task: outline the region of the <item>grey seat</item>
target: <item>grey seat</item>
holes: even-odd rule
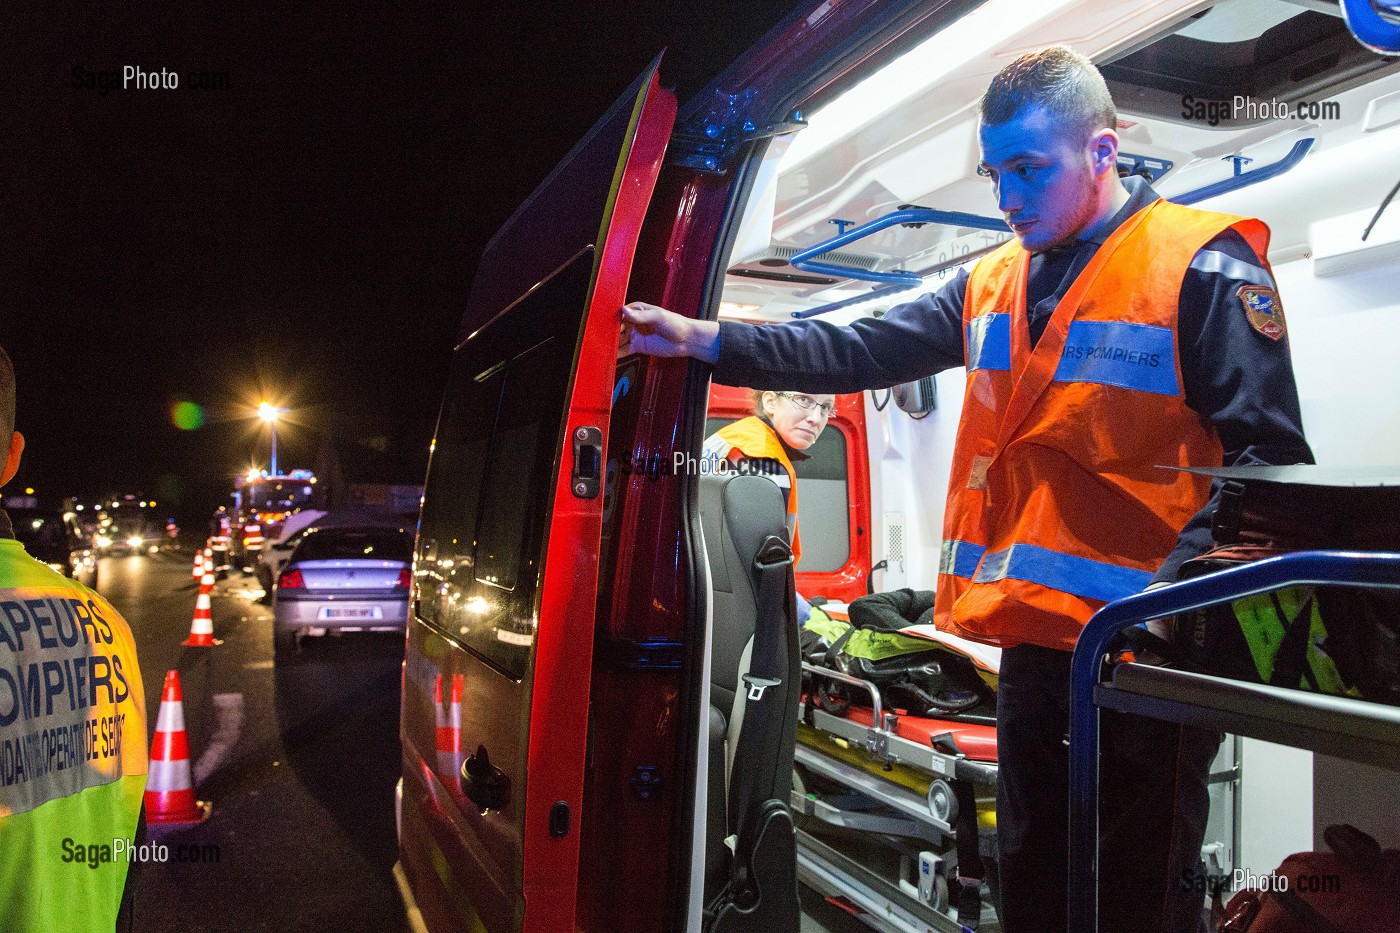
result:
[[[749,475],[705,475],[700,480],[700,512],[710,571],[713,618],[709,722],[709,756],[705,890],[707,904],[727,881],[729,858],[724,839],[738,832],[737,815],[728,813],[729,772],[742,726],[745,694],[741,678],[748,668],[748,653],[757,623],[759,597],[754,563],[762,545],[771,535],[786,539],[786,512],[779,487],[766,478]],[[798,689],[799,671],[790,671],[781,689]],[[786,801],[786,790],[780,790],[781,798]],[[784,624],[779,620],[770,620],[768,624]]]

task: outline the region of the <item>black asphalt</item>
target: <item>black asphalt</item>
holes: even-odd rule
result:
[[[151,826],[151,840],[165,846],[170,860],[140,866],[135,927],[142,933],[281,930],[392,933],[408,929],[390,871],[396,859],[393,791],[398,775],[401,635],[361,634],[307,643],[292,664],[273,665],[270,609],[253,601],[260,591],[254,578],[235,573],[217,583],[212,600],[213,626],[223,644],[210,648],[182,648],[194,611],[198,587],[191,578],[191,551],[149,557],[107,558],[101,562],[98,588],[128,620],[135,634],[147,700],[149,731],[154,731],[166,670],[178,669],[199,799],[213,802],[211,818],[194,826]]]
[[[98,589],[127,619],[135,633],[148,709],[148,732],[153,735],[166,671],[179,670],[185,719],[199,799],[213,803],[210,819],[198,825],[150,826],[150,841],[166,846],[168,861],[140,865],[136,901],[137,933],[202,933],[294,930],[303,933],[406,933],[408,926],[390,871],[396,859],[393,792],[400,766],[399,724],[401,635],[372,634],[308,640],[290,665],[273,663],[270,608],[255,602],[261,592],[255,578],[235,572],[217,582],[212,599],[213,627],[222,644],[211,648],[184,648],[199,591],[191,576],[192,552],[186,550],[149,557],[112,557],[100,562]],[[868,928],[804,888],[803,933],[868,933]]]

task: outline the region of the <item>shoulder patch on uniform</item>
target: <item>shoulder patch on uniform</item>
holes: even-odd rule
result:
[[[1257,285],[1245,285],[1238,289],[1237,294],[1250,325],[1258,332],[1275,341],[1282,339],[1286,333],[1286,326],[1282,304],[1275,288]]]

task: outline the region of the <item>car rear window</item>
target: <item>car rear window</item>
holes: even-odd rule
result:
[[[306,535],[297,547],[293,557],[295,561],[349,559],[382,559],[408,562],[411,557],[410,543],[406,535],[401,531],[390,529],[338,530],[320,530]]]

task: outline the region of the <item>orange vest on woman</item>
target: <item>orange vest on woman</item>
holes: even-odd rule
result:
[[[1261,258],[1267,254],[1269,232],[1262,222],[1157,201],[1128,218],[1103,244],[1060,301],[1035,348],[1031,349],[1026,295],[1029,255],[1014,239],[980,261],[969,276],[964,309],[966,391],[952,464],[935,608],[939,626],[958,635],[1006,647],[1026,642],[1070,651],[1088,618],[1105,603],[1143,590],[1174,547],[1181,528],[1208,502],[1210,479],[1160,467],[1218,466],[1223,450],[1211,423],[1186,405],[1176,329],[1180,288],[1195,253],[1228,227],[1238,231]]]
[[[795,565],[801,556],[801,546],[797,523],[796,473],[793,465],[781,441],[772,427],[757,416],[750,416],[734,422],[718,430],[704,444],[705,455],[717,461],[726,461],[741,471],[751,470],[770,479],[782,489],[787,508],[787,522]]]

